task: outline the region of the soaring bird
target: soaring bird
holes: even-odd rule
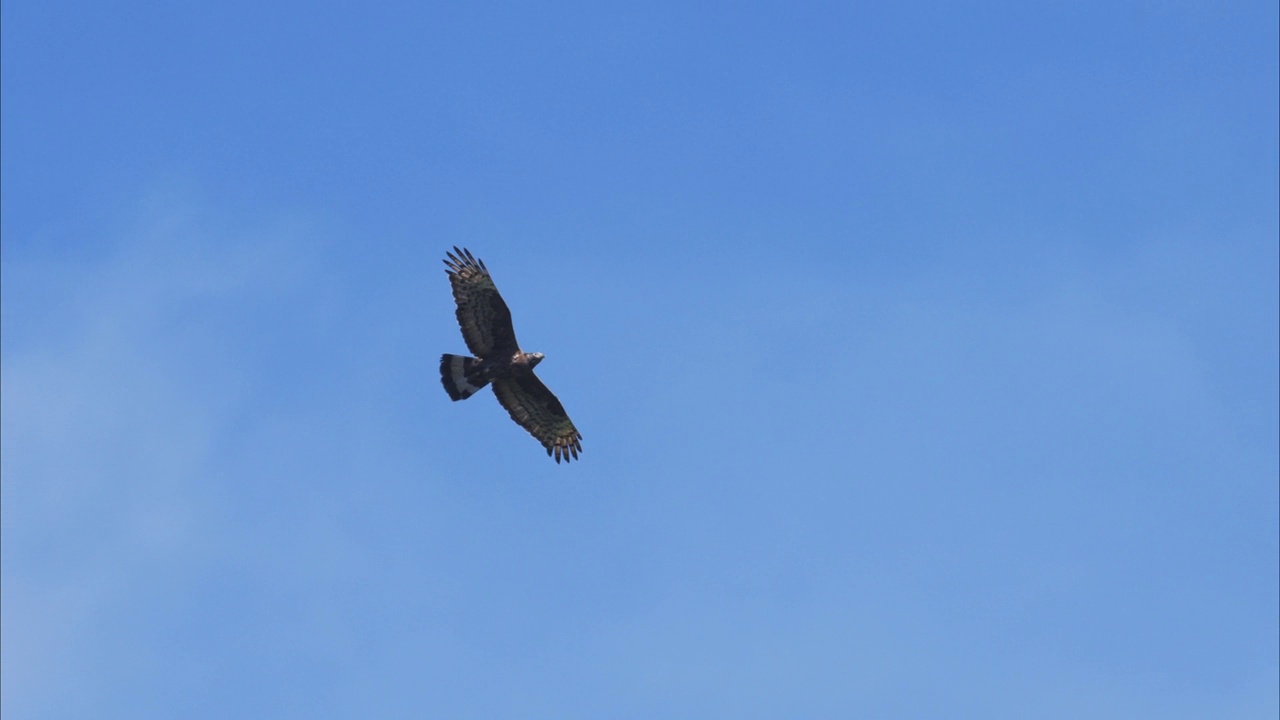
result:
[[[510,312],[484,263],[474,257],[470,251],[455,246],[444,261],[456,304],[456,315],[465,343],[474,357],[449,354],[442,355],[440,369],[443,387],[453,401],[466,399],[488,384],[492,384],[494,394],[513,419],[543,445],[556,462],[578,458],[582,437],[566,413],[561,403],[533,372],[534,367],[544,359],[543,353],[525,353],[520,349],[515,336]]]

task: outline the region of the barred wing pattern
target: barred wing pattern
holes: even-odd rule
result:
[[[545,447],[549,456],[553,456],[558,464],[562,458],[567,462],[572,458],[576,460],[581,449],[582,435],[572,423],[558,399],[537,377],[531,374],[504,378],[493,381],[493,390],[501,405],[506,408],[513,420],[524,428]]]
[[[457,319],[468,349],[480,358],[513,354],[518,351],[510,311],[498,291],[484,263],[476,259],[469,250],[459,249],[456,245],[445,261],[456,307]]]

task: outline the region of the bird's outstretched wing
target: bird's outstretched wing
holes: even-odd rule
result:
[[[532,372],[497,379],[493,383],[493,390],[499,401],[507,410],[514,421],[523,427],[546,448],[548,455],[554,457],[557,463],[577,458],[581,448],[582,436],[567,415],[562,405],[555,396]]]
[[[499,293],[486,267],[467,250],[455,246],[445,261],[456,306],[457,319],[466,345],[473,354],[482,358],[514,354],[518,349],[509,309]]]

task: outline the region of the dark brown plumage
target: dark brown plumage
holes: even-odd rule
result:
[[[443,386],[453,401],[466,399],[490,382],[498,400],[514,420],[538,440],[556,461],[577,459],[582,437],[565,412],[560,402],[533,373],[533,369],[543,358],[542,353],[523,353],[516,340],[509,309],[501,297],[485,265],[468,251],[455,246],[445,260],[456,307],[457,320],[468,348],[475,357],[446,354],[442,356],[440,368]]]

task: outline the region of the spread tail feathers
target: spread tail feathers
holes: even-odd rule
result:
[[[489,381],[480,365],[481,361],[477,358],[448,354],[443,354],[440,367],[443,387],[453,401],[466,399],[484,387]]]

